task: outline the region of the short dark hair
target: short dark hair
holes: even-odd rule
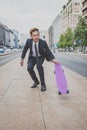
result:
[[[39,34],[39,29],[37,28],[33,28],[31,29],[30,30],[30,31],[31,36],[33,32],[38,31]]]

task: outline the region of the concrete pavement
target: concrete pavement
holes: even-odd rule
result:
[[[33,82],[32,81],[27,71],[26,70],[26,60],[23,68],[21,68],[19,64],[20,58],[18,57],[17,59],[13,60],[10,62],[1,67],[0,68],[0,130],[87,130],[87,78],[85,78],[63,67],[68,81],[69,91],[70,89],[70,93],[69,95],[59,96],[57,92],[58,91],[56,86],[55,77],[54,72],[53,74],[54,68],[54,64],[45,62],[44,65],[46,82],[47,86],[47,91],[43,93],[43,92],[40,91],[40,84],[37,88],[33,89],[30,88]]]

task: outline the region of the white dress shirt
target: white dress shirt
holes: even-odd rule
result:
[[[38,54],[39,58],[41,55],[39,53],[38,42],[34,42],[33,40],[32,48],[32,52],[33,52],[32,56],[36,57],[35,44],[36,44]]]

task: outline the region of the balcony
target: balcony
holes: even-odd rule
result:
[[[87,0],[82,0],[82,4],[83,3]]]
[[[86,17],[87,17],[87,9],[83,11],[83,16]]]
[[[83,4],[82,11],[86,9],[87,7],[87,2],[86,2]]]

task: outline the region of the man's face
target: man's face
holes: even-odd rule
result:
[[[32,32],[31,39],[32,37],[33,41],[37,42],[38,40],[39,42],[40,35],[38,31],[34,31],[36,32]]]

